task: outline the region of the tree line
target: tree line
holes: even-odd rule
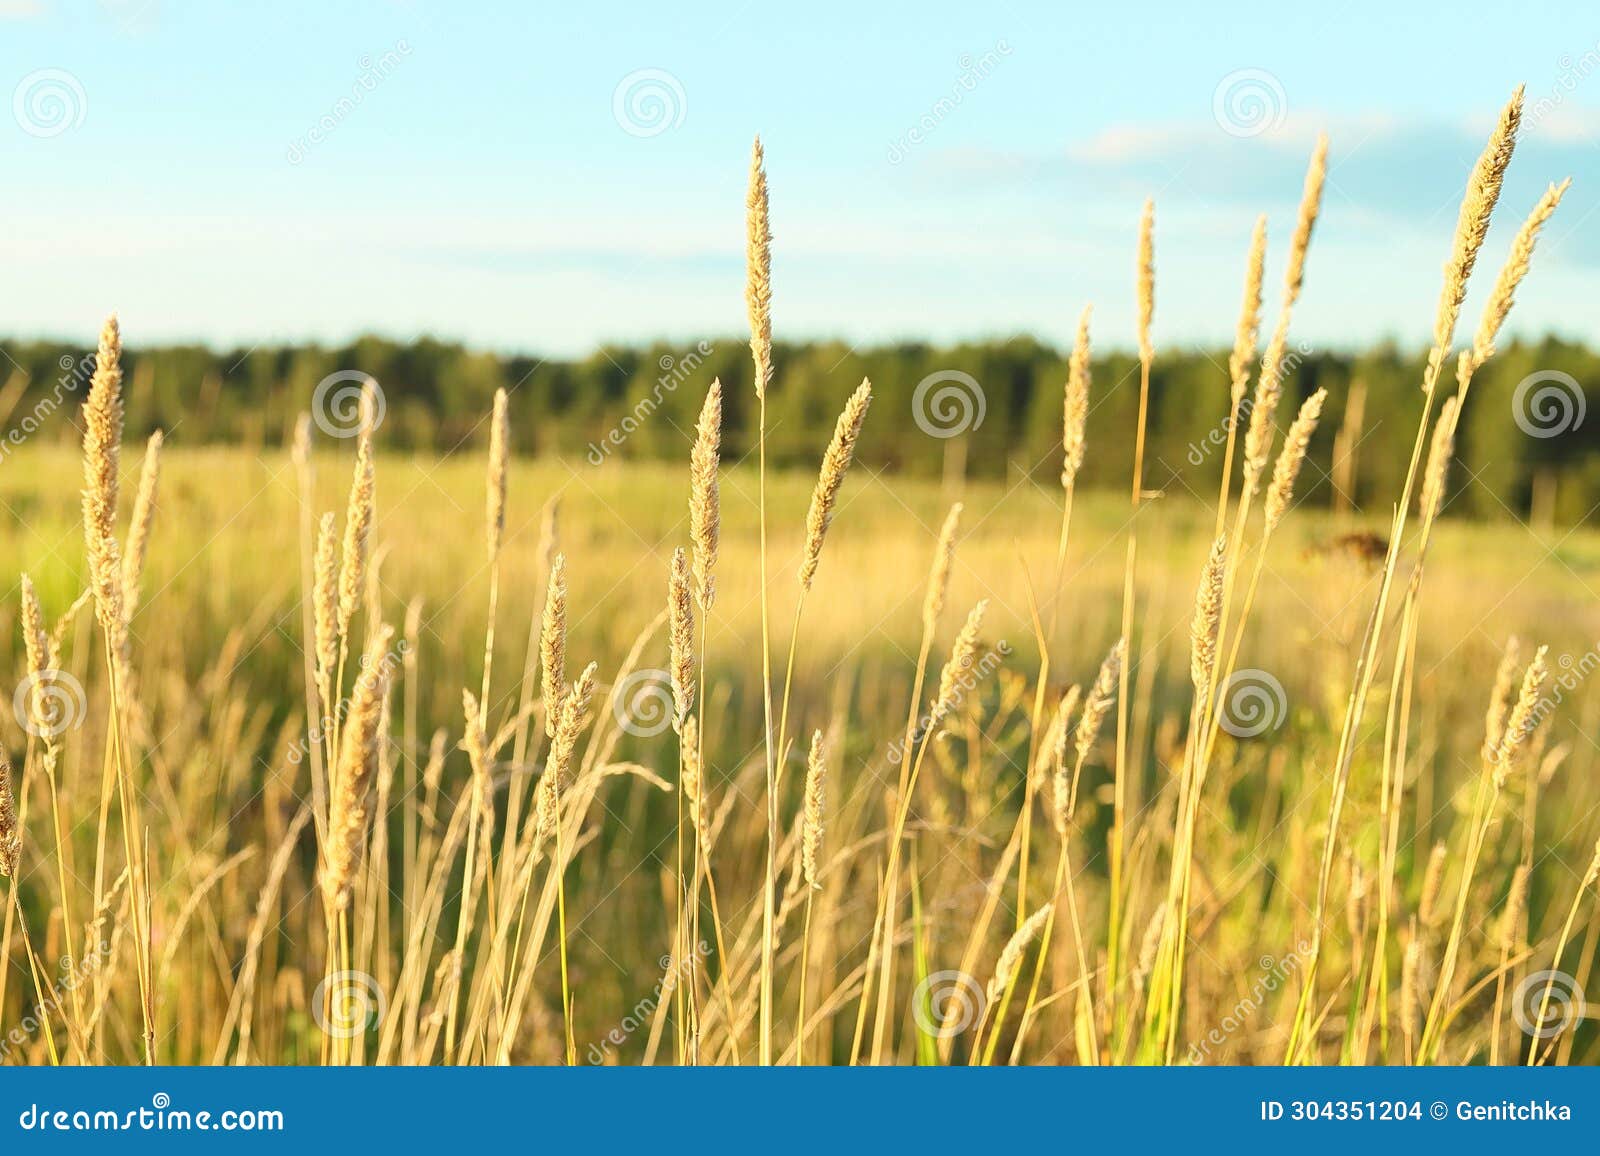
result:
[[[487,437],[486,415],[496,388],[506,387],[518,453],[558,455],[600,468],[619,460],[684,459],[705,388],[715,376],[724,381],[724,453],[734,461],[753,451],[755,419],[747,344],[741,338],[601,349],[579,360],[481,352],[427,337],[408,342],[364,337],[338,347],[303,345],[219,351],[193,345],[129,349],[125,357],[128,436],[179,426],[181,443],[226,442],[262,447],[286,443],[299,414],[317,406],[337,411],[352,382],[370,374],[384,393],[383,444],[412,452],[476,451]],[[874,409],[856,453],[871,466],[911,475],[1032,478],[1048,484],[1059,473],[1062,398],[1068,352],[1024,337],[946,346],[907,342],[859,348],[831,341],[780,345],[768,401],[769,456],[778,466],[814,467],[846,395],[865,376],[874,382]],[[1600,376],[1600,352],[1550,336],[1505,346],[1474,380],[1459,434],[1451,510],[1485,517],[1530,516],[1576,523],[1600,500],[1600,415],[1587,416]],[[1330,394],[1302,484],[1308,501],[1384,506],[1401,487],[1420,410],[1421,352],[1386,344],[1358,352],[1293,349],[1279,424],[1287,424],[1299,399],[1324,386]],[[1214,492],[1222,467],[1227,395],[1227,350],[1158,350],[1151,385],[1146,477],[1154,489]],[[91,351],[49,341],[5,342],[11,373],[0,394],[0,462],[32,439],[71,441],[94,358]],[[1087,459],[1079,485],[1124,487],[1130,477],[1138,396],[1137,362],[1130,353],[1110,352],[1095,357]]]

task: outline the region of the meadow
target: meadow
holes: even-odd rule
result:
[[[379,381],[351,385],[341,414],[307,416],[290,448],[186,447],[181,422],[149,448],[123,444],[119,327],[106,323],[82,415],[83,450],[24,444],[0,466],[0,546],[20,576],[1,607],[15,689],[0,819],[5,895],[0,1056],[12,1063],[1593,1063],[1600,1043],[1582,1005],[1599,948],[1596,748],[1600,535],[1450,516],[1453,431],[1563,185],[1532,208],[1504,263],[1486,254],[1478,275],[1495,281],[1483,317],[1457,350],[1458,313],[1516,136],[1519,98],[1506,108],[1463,197],[1429,358],[1416,369],[1425,402],[1401,488],[1364,512],[1296,498],[1342,466],[1309,452],[1324,394],[1293,395],[1288,330],[1321,198],[1323,148],[1312,158],[1275,320],[1263,326],[1264,236],[1252,242],[1235,356],[1211,397],[1228,466],[1221,492],[1182,461],[1145,461],[1143,401],[1148,391],[1158,236],[1148,207],[1134,251],[1140,375],[1099,381],[1087,312],[1062,390],[1061,479],[919,481],[851,459],[863,422],[910,423],[847,380],[823,404],[842,415],[813,472],[718,454],[723,391],[775,392],[766,182],[757,146],[749,199],[751,378],[684,383],[705,404],[697,424],[652,432],[683,444],[678,464],[519,456],[503,394],[452,454],[385,452]],[[1114,389],[1135,420],[1130,484],[1078,491],[1087,416]]]

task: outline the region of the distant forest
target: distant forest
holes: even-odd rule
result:
[[[724,457],[735,461],[753,449],[755,419],[747,343],[732,337],[692,345],[604,348],[579,361],[495,355],[427,338],[405,344],[370,336],[341,347],[272,347],[219,351],[198,347],[131,348],[125,356],[128,435],[135,438],[157,427],[176,430],[175,443],[282,444],[327,379],[319,404],[336,411],[340,389],[360,373],[378,380],[386,403],[381,441],[391,449],[445,453],[482,444],[493,392],[506,386],[518,453],[555,455],[594,465],[628,459],[686,459],[689,435],[708,383],[720,375],[725,388]],[[857,455],[872,466],[909,474],[1054,479],[1059,472],[1062,398],[1067,350],[1021,338],[943,347],[916,343],[857,348],[833,342],[781,345],[769,401],[769,453],[777,464],[813,468],[845,398],[863,376],[873,381],[875,400]],[[1529,517],[1564,524],[1579,522],[1600,499],[1600,387],[1600,352],[1551,338],[1504,346],[1473,382],[1460,434],[1451,511],[1485,517]],[[1325,385],[1330,396],[1303,481],[1312,502],[1336,503],[1335,484],[1359,506],[1385,507],[1401,487],[1420,406],[1421,352],[1382,345],[1356,355],[1301,347],[1294,351],[1279,425],[1287,424],[1300,398]],[[1227,351],[1158,350],[1152,385],[1147,475],[1151,488],[1210,492],[1220,477]],[[0,460],[30,440],[71,441],[93,359],[92,349],[14,340],[3,344],[11,374],[0,390]],[[1084,486],[1124,486],[1130,474],[1138,369],[1131,355],[1112,352],[1095,357]]]

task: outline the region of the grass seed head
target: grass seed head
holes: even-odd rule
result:
[[[1459,394],[1445,400],[1436,422],[1426,466],[1420,500],[1420,507],[1425,525],[1437,518],[1448,489],[1448,473],[1453,457],[1459,409]]]
[[[1267,467],[1276,430],[1275,417],[1281,397],[1286,365],[1290,321],[1303,285],[1305,264],[1311,238],[1320,210],[1326,171],[1327,137],[1321,136],[1314,148],[1305,179],[1295,230],[1291,240],[1284,282],[1284,293],[1275,325],[1261,362],[1245,440],[1243,488],[1245,494],[1253,496],[1257,492]]]
[[[951,507],[942,526],[935,552],[923,606],[922,619],[925,633],[930,636],[935,631],[947,598],[963,504],[957,501]]]
[[[814,731],[810,745],[804,789],[802,864],[805,881],[812,889],[820,889],[820,856],[824,825],[826,768],[823,732],[819,729]]]
[[[706,814],[704,806],[704,781],[698,720],[691,714],[684,720],[680,734],[681,759],[682,763],[680,785],[692,824],[703,847],[706,842]]]
[[[320,880],[325,903],[331,912],[348,908],[367,838],[371,789],[381,752],[381,728],[389,682],[388,649],[393,630],[385,625],[375,632],[362,659],[340,736],[340,745],[332,783],[327,839]]]
[[[833,518],[842,484],[853,458],[855,448],[871,397],[870,382],[863,380],[848,400],[837,422],[833,436],[825,453],[807,516],[804,555],[798,577],[803,590],[809,590],[815,577],[825,536]]]
[[[1064,395],[1062,486],[1069,491],[1073,490],[1086,453],[1086,425],[1088,413],[1091,370],[1089,327],[1091,307],[1087,305],[1081,315],[1072,353],[1069,360],[1069,373]]]
[[[553,738],[558,726],[565,674],[567,598],[564,555],[557,553],[550,569],[542,618],[540,641],[541,685],[547,736]]]
[[[1288,432],[1276,463],[1265,501],[1264,510],[1265,532],[1270,535],[1288,511],[1292,502],[1294,485],[1303,463],[1326,399],[1326,389],[1320,389],[1305,401]]]
[[[977,651],[980,631],[988,600],[984,598],[975,605],[953,643],[950,655],[941,671],[934,705],[930,713],[930,731],[957,706],[962,694],[962,684],[967,672],[972,666]]]
[[[318,678],[323,679],[333,676],[339,645],[339,591],[337,561],[338,538],[335,514],[330,511],[323,514],[320,520],[313,565],[313,612]]]
[[[747,267],[746,300],[754,368],[755,393],[762,400],[773,375],[772,349],[771,285],[771,240],[768,185],[764,164],[764,152],[759,136],[753,144],[746,204],[747,242]]]
[[[591,662],[561,702],[557,726],[551,740],[545,769],[539,781],[536,818],[538,835],[543,839],[555,835],[560,809],[560,800],[565,791],[578,739],[581,734],[596,681],[597,664]]]
[[[498,558],[504,534],[507,482],[510,455],[508,421],[508,398],[504,388],[495,390],[490,437],[486,498],[486,518],[488,558],[491,564]]]
[[[1448,846],[1442,839],[1432,848],[1426,868],[1418,903],[1418,921],[1422,927],[1432,926],[1439,911],[1438,903],[1441,891],[1444,871],[1448,856]]]
[[[1319,216],[1326,175],[1326,165],[1329,140],[1326,134],[1319,134],[1305,177],[1295,230],[1291,240],[1285,275],[1285,303],[1291,306],[1297,302],[1303,286],[1305,263],[1314,227]]]
[[[1407,1036],[1414,1030],[1419,1018],[1420,1008],[1420,976],[1423,947],[1421,938],[1413,932],[1407,943],[1403,954],[1400,999],[1402,1021]]]
[[[1530,869],[1528,865],[1519,863],[1515,868],[1500,922],[1498,939],[1503,950],[1509,951],[1515,948],[1520,932],[1521,921],[1526,907]],[[1596,853],[1600,853],[1599,845]]]
[[[156,430],[148,440],[124,553],[122,577],[123,609],[125,620],[131,618],[139,600],[140,588],[147,552],[149,536],[155,511],[160,470],[160,461],[164,438],[162,431]]]
[[[83,410],[83,461],[85,476],[82,507],[91,585],[95,596],[97,617],[108,632],[120,631],[123,624],[122,593],[120,554],[115,537],[119,489],[120,452],[123,429],[123,412],[120,326],[114,314],[102,325],[89,394]]]
[[[719,546],[720,515],[719,466],[722,417],[722,389],[719,378],[711,383],[698,420],[690,464],[691,482],[690,523],[696,596],[702,611],[709,611],[714,601],[714,572]]]
[[[1008,940],[998,960],[995,973],[987,989],[987,1000],[992,1005],[1008,989],[1016,976],[1024,955],[1030,945],[1037,939],[1053,909],[1053,903],[1046,903],[1031,915]]]
[[[1147,977],[1155,966],[1157,952],[1160,945],[1168,911],[1167,903],[1163,902],[1158,904],[1144,932],[1138,957],[1137,972]]]
[[[482,722],[483,712],[476,696],[469,689],[463,688],[464,735],[462,745],[467,754],[473,777],[473,797],[479,809],[479,817],[486,829],[492,829],[493,817],[492,759],[489,740]]]
[[[15,878],[17,874],[20,858],[22,840],[12,782],[12,768],[4,748],[0,745],[0,876]]]
[[[1052,822],[1058,834],[1065,837],[1075,810],[1075,779],[1068,761],[1068,745],[1072,732],[1070,725],[1071,717],[1081,700],[1081,688],[1074,683],[1062,697],[1041,746],[1040,761],[1053,767],[1052,786]]]
[[[1550,185],[1520,227],[1487,301],[1470,352],[1473,369],[1479,367],[1493,355],[1496,338],[1514,303],[1516,290],[1529,270],[1534,249],[1541,229],[1554,212],[1572,182],[1569,177],[1557,185]]]
[[[346,635],[364,596],[371,533],[375,508],[375,472],[369,415],[373,410],[369,392],[364,391],[362,401],[363,420],[358,437],[357,457],[347,504],[341,566],[339,574],[338,628],[340,635]]]
[[[1431,392],[1452,344],[1462,302],[1474,267],[1502,189],[1504,176],[1514,150],[1522,115],[1523,89],[1519,86],[1503,109],[1492,133],[1470,176],[1460,209],[1450,257],[1445,266],[1444,278],[1436,313],[1432,348],[1423,387]]]
[[[1136,280],[1138,319],[1137,324],[1139,355],[1142,363],[1148,365],[1154,355],[1151,334],[1155,301],[1153,250],[1153,200],[1147,199],[1141,215],[1136,263]]]
[[[1485,739],[1481,754],[1485,761],[1492,764],[1505,731],[1506,719],[1510,711],[1512,691],[1515,685],[1516,673],[1522,662],[1522,649],[1520,641],[1516,636],[1511,636],[1508,640],[1498,665],[1485,718]]]
[[[26,657],[29,671],[30,699],[28,707],[34,728],[47,731],[49,704],[48,684],[58,664],[55,646],[46,630],[43,613],[30,577],[24,573],[20,578],[21,592],[21,619]]]
[[[1504,731],[1495,752],[1493,767],[1494,779],[1497,788],[1503,787],[1507,776],[1543,718],[1545,712],[1541,709],[1541,697],[1549,672],[1546,658],[1548,647],[1541,646],[1536,652],[1524,675],[1517,698],[1506,720]]]
[[[668,610],[670,629],[670,671],[675,711],[673,721],[674,730],[680,732],[693,707],[695,692],[694,651],[694,611],[693,584],[686,552],[680,547],[674,551],[669,578]]]
[[[1250,369],[1255,360],[1259,335],[1266,242],[1266,216],[1257,217],[1253,232],[1247,263],[1245,285],[1233,350],[1229,361],[1230,391],[1235,410],[1242,399],[1247,388]]]
[[[1207,704],[1211,678],[1216,664],[1226,562],[1227,540],[1225,534],[1215,540],[1198,588],[1191,628],[1191,679],[1202,714]]]
[[[1113,704],[1126,652],[1126,639],[1119,639],[1105,657],[1093,685],[1086,698],[1074,739],[1076,761],[1080,766],[1084,763]]]

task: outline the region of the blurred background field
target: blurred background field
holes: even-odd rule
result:
[[[960,487],[868,468],[851,473],[806,624],[797,692],[814,697],[841,669],[865,667],[887,677],[909,677],[920,628],[921,580],[948,503],[960,497],[969,511],[953,579],[951,606],[992,599],[986,635],[1009,643],[1019,672],[1038,664],[1028,598],[1046,603],[1054,578],[1060,496],[1043,479],[979,480]],[[133,625],[140,650],[155,667],[174,657],[190,670],[212,658],[231,629],[258,634],[232,674],[249,680],[259,701],[292,712],[300,695],[298,498],[295,468],[283,448],[185,448],[181,429],[165,449],[159,530],[150,544],[147,605]],[[679,464],[523,458],[512,465],[499,636],[500,670],[519,671],[532,599],[542,585],[537,552],[546,503],[556,502],[572,592],[571,654],[614,660],[664,606],[670,552],[687,541],[688,474]],[[1512,633],[1577,660],[1600,640],[1600,535],[1587,528],[1535,527],[1503,517],[1492,521],[1446,519],[1431,550],[1419,659],[1429,698],[1477,709],[1500,647]],[[423,644],[451,670],[472,666],[481,654],[488,574],[482,543],[482,459],[476,448],[452,456],[388,455],[380,462],[377,533],[384,618],[398,622],[412,599],[422,600]],[[1274,670],[1301,705],[1335,706],[1348,692],[1348,658],[1372,601],[1373,543],[1387,526],[1382,514],[1331,513],[1325,488],[1310,492],[1273,540],[1243,664]],[[13,455],[0,471],[0,550],[38,585],[48,613],[62,612],[83,587],[78,456],[66,448],[41,447]],[[1116,634],[1128,505],[1123,497],[1095,491],[1076,503],[1054,649],[1071,664],[1061,679],[1088,678]],[[1139,647],[1182,676],[1195,584],[1212,534],[1213,510],[1193,496],[1199,487],[1178,483],[1140,515],[1146,606]],[[713,672],[738,687],[760,675],[748,639],[759,636],[755,472],[748,464],[724,471],[724,560],[707,642]],[[788,621],[813,477],[789,470],[771,481],[774,614]],[[316,457],[317,511],[342,509],[352,457],[327,451]],[[434,707],[453,721],[458,689],[441,681]],[[892,424],[885,406],[868,423]],[[15,597],[0,612],[15,618]]]

